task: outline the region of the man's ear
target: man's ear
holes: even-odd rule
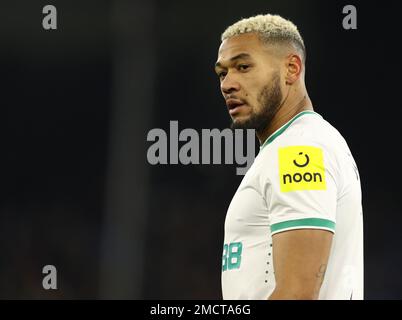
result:
[[[296,82],[299,78],[301,74],[302,70],[303,67],[301,57],[295,54],[292,54],[287,57],[286,65],[287,71],[287,73],[285,77],[286,83],[287,85],[291,85]]]

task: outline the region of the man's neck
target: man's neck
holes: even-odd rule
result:
[[[310,99],[306,93],[303,97],[294,103],[289,103],[281,107],[275,115],[269,126],[262,132],[257,132],[256,135],[259,140],[261,146],[269,136],[290,120],[296,115],[301,112],[307,110],[313,110],[312,104]]]

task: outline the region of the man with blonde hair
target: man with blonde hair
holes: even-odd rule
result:
[[[319,114],[315,112],[305,86],[305,73],[306,51],[304,42],[297,28],[292,22],[277,15],[266,14],[240,20],[226,29],[222,35],[215,70],[220,80],[220,85],[234,128],[255,129],[260,143],[260,152],[244,177],[229,206],[225,222],[225,231],[222,264],[222,291],[224,299],[363,299],[363,223],[360,179],[356,164],[348,146],[341,134]]]

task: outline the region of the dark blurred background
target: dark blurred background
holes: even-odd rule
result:
[[[291,20],[297,25],[307,46],[306,84],[316,111],[338,128],[348,142],[359,167],[362,181],[365,235],[365,296],[369,299],[402,299],[402,231],[401,171],[399,164],[401,129],[399,114],[401,103],[399,97],[401,66],[398,45],[401,31],[397,1],[383,1],[375,3],[351,1],[241,0],[221,1],[148,0],[140,1],[70,1],[64,0],[42,1],[2,0],[0,4],[0,71],[2,124],[0,128],[2,140],[0,199],[0,299],[96,299],[100,298],[147,299],[221,299],[220,276],[224,221],[227,207],[242,177],[236,175],[236,165],[149,165],[147,159],[147,133],[155,127],[169,131],[169,120],[179,120],[179,129],[227,128],[230,123],[213,69],[222,31],[238,19],[261,13],[275,13]],[[46,291],[42,287],[42,268],[49,264],[57,267],[59,289]],[[52,3],[57,9],[57,30],[45,31],[42,26],[42,7]],[[342,7],[351,3],[357,7],[357,30],[344,30]]]

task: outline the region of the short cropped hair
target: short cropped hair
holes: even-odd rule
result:
[[[306,56],[306,51],[304,42],[295,24],[288,20],[278,15],[265,14],[267,15],[259,15],[243,19],[240,20],[228,27],[221,36],[221,41],[223,41],[234,36],[246,33],[257,33],[260,37],[261,40],[267,43],[285,42],[291,43],[302,52],[302,61],[305,62]]]

